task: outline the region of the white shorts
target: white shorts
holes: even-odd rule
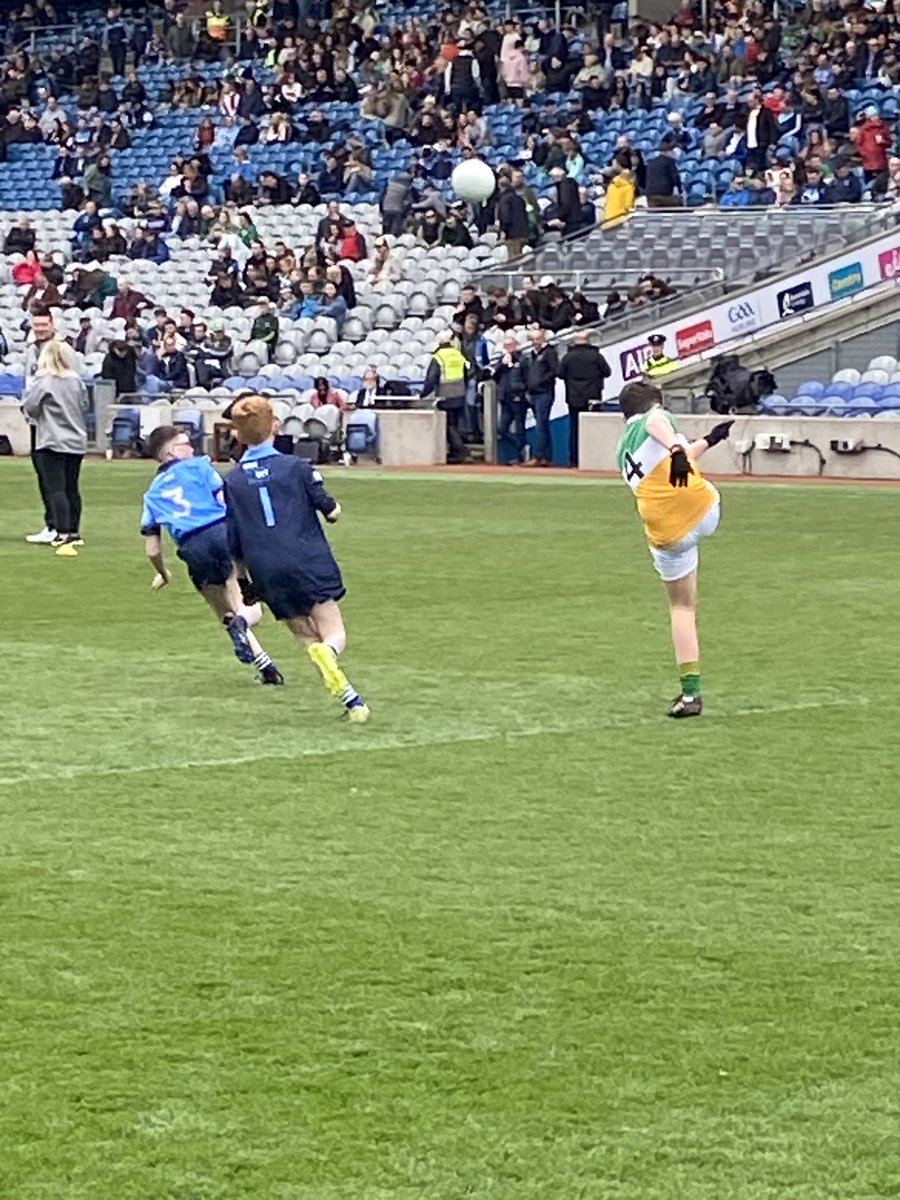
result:
[[[682,539],[665,547],[650,546],[650,550],[656,570],[664,582],[672,582],[684,578],[697,568],[699,559],[698,543],[701,539],[711,536],[717,529],[720,517],[720,502],[718,497],[710,509],[696,526]]]

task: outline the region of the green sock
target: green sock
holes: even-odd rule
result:
[[[700,695],[700,684],[699,661],[693,661],[679,664],[679,672],[682,694],[687,697],[694,697]]]

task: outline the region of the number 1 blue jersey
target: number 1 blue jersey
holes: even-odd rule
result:
[[[224,483],[207,456],[172,461],[162,466],[144,497],[140,531],[146,535],[158,533],[161,528],[167,529],[176,543],[191,533],[222,521],[227,513],[221,494]]]

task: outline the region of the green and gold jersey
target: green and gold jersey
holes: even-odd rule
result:
[[[673,488],[669,482],[670,452],[646,430],[648,419],[655,412],[664,412],[678,435],[678,423],[673,415],[658,407],[630,417],[616,451],[617,464],[635,497],[648,539],[653,546],[668,546],[682,539],[698,524],[717,500],[718,494],[712,484],[703,479],[695,463],[687,487]],[[687,440],[679,434],[678,440],[687,447]]]

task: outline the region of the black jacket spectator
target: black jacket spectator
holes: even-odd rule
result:
[[[582,221],[581,204],[578,185],[574,180],[563,174],[562,178],[556,177],[556,217],[563,222],[563,234],[567,235],[576,232],[581,226]]]
[[[100,85],[98,92],[97,108],[101,112],[108,115],[111,115],[117,112],[119,105],[119,98],[114,88],[108,83],[104,81]]]
[[[166,353],[158,354],[154,356],[152,373],[156,376],[176,389],[187,389],[190,385],[187,360],[183,352],[176,350]]]
[[[288,204],[291,200],[291,190],[289,185],[283,177],[273,172],[265,172],[260,176],[259,199],[274,205]]]
[[[506,240],[510,241],[521,240],[527,242],[531,232],[525,203],[522,197],[510,186],[501,186],[500,194],[497,203],[497,219],[499,227]]]
[[[314,206],[319,204],[321,200],[320,194],[317,188],[309,179],[305,179],[302,183],[298,181],[298,188],[291,202],[296,205],[310,205]]]
[[[137,391],[136,378],[136,353],[133,347],[121,341],[112,343],[110,349],[104,357],[100,372],[100,378],[114,382],[117,397],[126,394],[133,394]]]
[[[24,255],[35,249],[35,231],[29,227],[25,228],[15,225],[9,229],[4,242],[3,253],[7,255],[18,253]]]
[[[574,343],[562,359],[559,374],[565,385],[566,393],[566,402],[570,408],[586,411],[590,403],[598,401],[602,398],[604,381],[611,376],[611,368],[602,353],[594,346],[587,342]],[[576,337],[587,337],[586,333]]]
[[[525,356],[525,383],[529,393],[536,394],[552,393],[559,368],[559,361],[556,348],[551,344],[546,344],[537,351],[529,351]]]
[[[666,203],[678,202],[675,198],[681,189],[681,178],[676,162],[670,153],[662,152],[655,157],[649,160],[646,165],[646,194],[650,204],[654,201]]]
[[[238,131],[235,141],[235,147],[254,145],[258,143],[260,139],[259,129],[251,119],[247,118],[241,125]]]
[[[849,105],[845,97],[836,89],[829,88],[823,107],[823,122],[830,137],[849,135],[850,123]]]
[[[244,90],[238,105],[238,115],[245,118],[256,119],[265,114],[267,110],[263,95],[254,80],[246,80]]]

